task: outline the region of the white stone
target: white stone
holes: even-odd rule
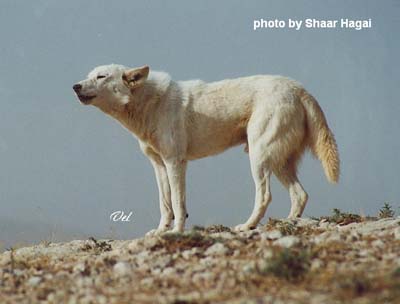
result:
[[[329,223],[326,219],[322,219],[319,223],[318,226],[322,228],[328,228],[329,224]]]
[[[310,218],[299,218],[294,222],[296,222],[296,226],[300,227],[309,226],[316,226],[318,223],[318,221]]]
[[[225,254],[230,250],[221,243],[215,243],[215,244],[211,246],[205,251],[205,255],[221,255]]]
[[[319,259],[314,259],[311,264],[311,270],[315,270],[321,268],[323,264],[321,260]]]
[[[27,282],[28,285],[32,286],[36,286],[42,281],[41,277],[34,276],[30,278],[29,278]]]
[[[174,275],[176,272],[176,270],[172,267],[168,267],[164,269],[162,273],[163,275],[170,276]]]
[[[240,251],[241,250],[238,249],[234,250],[232,257],[233,256],[234,257],[238,257],[240,255]]]
[[[85,271],[85,264],[83,263],[79,263],[77,264],[73,267],[73,271],[76,272],[81,272]]]
[[[276,230],[267,231],[262,233],[261,235],[261,239],[264,240],[273,240],[278,239],[282,237],[282,233],[280,231],[275,229]]]
[[[278,245],[283,247],[288,248],[292,247],[300,242],[300,240],[298,237],[294,236],[286,236],[274,241],[274,245]]]
[[[371,244],[373,247],[378,248],[382,248],[386,245],[385,244],[382,240],[378,239],[376,240],[374,240]]]
[[[242,271],[245,273],[253,273],[256,267],[255,264],[255,262],[251,262],[247,263],[247,264],[243,266]]]
[[[201,284],[203,282],[210,282],[214,279],[215,275],[211,272],[204,272],[200,273],[195,273],[192,278],[192,280],[194,283],[198,283]]]
[[[219,232],[210,234],[210,236],[212,236],[214,238],[232,239],[236,236],[230,232],[224,231],[223,232]]]
[[[329,242],[339,242],[343,240],[344,238],[345,237],[341,235],[338,233],[332,233],[327,239],[326,241]]]
[[[199,249],[195,247],[194,248],[181,252],[182,257],[187,260],[188,260],[192,257],[196,255],[198,252],[199,254]]]
[[[143,250],[145,251],[142,251],[137,254],[136,253],[136,257],[138,264],[141,264],[146,263],[149,258],[150,252],[147,250]]]
[[[128,275],[130,274],[132,270],[130,264],[129,264],[126,262],[118,262],[114,265],[113,270],[117,275],[123,276]]]
[[[397,227],[394,231],[394,236],[395,240],[400,240],[400,227]]]
[[[149,287],[153,285],[154,283],[154,279],[151,277],[145,277],[147,278],[143,278],[140,282],[141,285]]]

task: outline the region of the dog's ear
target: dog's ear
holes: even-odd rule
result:
[[[123,82],[127,87],[131,89],[136,88],[144,83],[144,82],[147,78],[149,73],[149,66],[142,66],[144,67],[130,69],[123,72],[122,77]]]

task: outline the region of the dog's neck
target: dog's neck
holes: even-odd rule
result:
[[[123,126],[136,135],[141,141],[148,142],[152,142],[152,136],[156,128],[156,122],[158,118],[158,109],[161,101],[161,97],[158,92],[151,92],[145,88],[141,88],[136,91],[129,97],[129,101],[117,111],[110,113],[111,116],[120,122]]]

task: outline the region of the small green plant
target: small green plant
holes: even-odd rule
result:
[[[400,266],[396,268],[392,273],[392,277],[396,278],[400,278]]]
[[[379,218],[389,218],[394,217],[395,213],[395,212],[392,207],[389,203],[385,202],[383,206],[379,211]]]
[[[262,274],[271,274],[289,281],[295,281],[304,277],[304,275],[308,272],[310,265],[310,254],[306,250],[302,250],[298,251],[285,248],[284,249],[267,260],[267,266],[263,269],[261,271]]]

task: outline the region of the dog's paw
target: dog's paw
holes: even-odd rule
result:
[[[184,228],[174,227],[173,229],[168,232],[175,233],[183,233],[184,232]]]
[[[236,226],[232,229],[236,232],[242,232],[251,230],[255,228],[256,227],[246,224],[240,224]]]
[[[157,236],[168,231],[168,229],[153,229],[151,230],[145,234],[146,237],[150,237]]]

